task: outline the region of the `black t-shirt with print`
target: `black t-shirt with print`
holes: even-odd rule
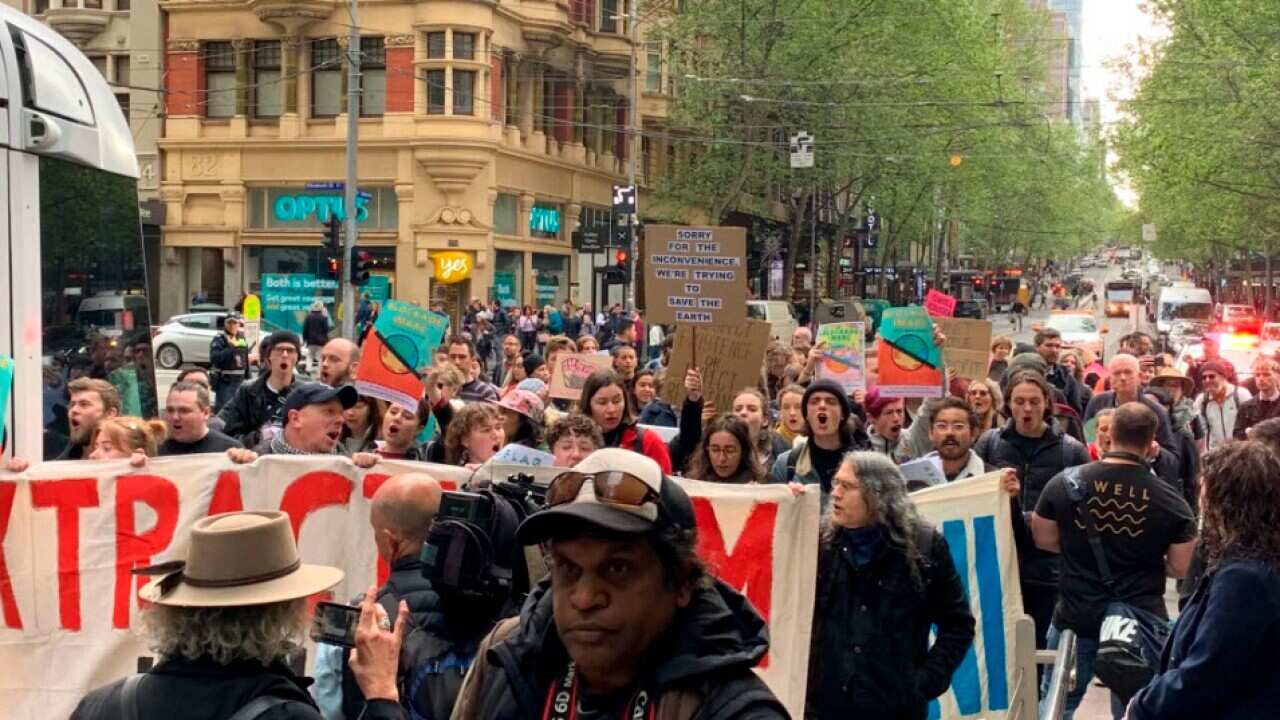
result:
[[[1095,462],[1081,467],[1082,477],[1088,488],[1087,506],[1093,517],[1113,579],[1114,593],[1103,582],[1083,523],[1068,494],[1065,479],[1061,473],[1048,482],[1036,506],[1036,514],[1059,523],[1062,564],[1059,598],[1053,621],[1058,628],[1074,630],[1081,638],[1096,638],[1109,601],[1120,600],[1165,618],[1165,555],[1169,545],[1189,541],[1196,536],[1196,524],[1191,509],[1178,492],[1141,465]]]

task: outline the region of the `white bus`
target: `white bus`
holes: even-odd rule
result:
[[[137,191],[138,166],[130,128],[109,85],[94,66],[73,44],[43,23],[0,4],[0,194],[0,227],[4,227],[0,279],[0,352],[15,359],[15,376],[5,416],[5,452],[34,461],[56,457],[68,443],[66,383],[82,375],[109,380],[122,394],[124,414],[157,415],[150,345],[150,317],[155,308],[145,301],[147,284]]]

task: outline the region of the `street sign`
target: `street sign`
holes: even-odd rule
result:
[[[814,137],[805,131],[800,131],[790,137],[790,168],[795,169],[814,168]]]
[[[573,233],[572,238],[572,244],[574,249],[580,252],[597,252],[603,249],[603,242],[602,234],[596,230],[578,230]]]
[[[636,190],[635,186],[623,186],[615,185],[613,188],[613,213],[623,215],[633,215],[637,213],[636,204]]]
[[[1150,244],[1155,242],[1157,237],[1156,232],[1156,226],[1150,222],[1142,225],[1142,240],[1146,243]]]

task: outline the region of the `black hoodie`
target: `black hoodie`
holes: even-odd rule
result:
[[[652,668],[652,683],[657,691],[657,718],[676,717],[681,713],[669,714],[672,709],[685,707],[689,698],[702,698],[695,713],[699,720],[780,720],[789,717],[781,704],[752,669],[768,651],[768,627],[745,598],[721,581],[715,580],[712,586],[695,590],[690,606],[678,611],[662,642],[666,643],[665,657]],[[518,720],[542,717],[548,689],[567,665],[568,655],[555,630],[549,578],[541,581],[529,595],[520,616],[500,624],[483,643],[452,714],[453,719]]]

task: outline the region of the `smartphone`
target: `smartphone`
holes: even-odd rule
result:
[[[316,606],[309,635],[313,641],[350,648],[355,647],[355,636],[360,614],[360,607],[326,602],[318,602]]]

